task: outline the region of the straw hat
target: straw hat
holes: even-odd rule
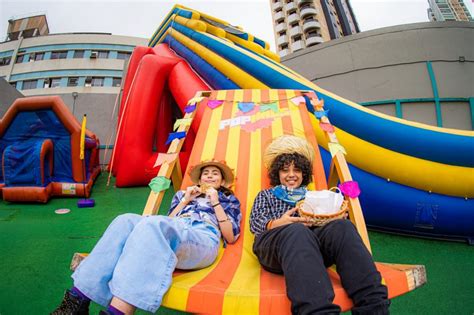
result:
[[[314,150],[312,146],[305,139],[298,137],[290,135],[283,135],[273,140],[271,144],[267,147],[264,153],[263,159],[265,166],[269,169],[277,156],[284,154],[298,153],[302,155],[307,158],[312,165],[315,155]]]
[[[198,184],[200,179],[201,171],[204,168],[208,166],[214,166],[220,169],[223,179],[225,180],[224,187],[229,188],[233,184],[234,178],[234,174],[232,169],[223,161],[208,160],[210,161],[202,161],[198,164],[190,168],[189,175],[191,180],[194,184]]]

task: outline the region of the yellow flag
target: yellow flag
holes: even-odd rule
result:
[[[84,114],[82,122],[81,130],[80,145],[80,159],[83,160],[84,158],[85,139],[86,127],[87,117],[86,119],[86,114]]]

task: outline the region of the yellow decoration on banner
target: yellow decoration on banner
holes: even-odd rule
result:
[[[189,105],[201,102],[204,98],[205,97],[193,97],[193,98],[189,100],[187,104]]]
[[[332,157],[333,157],[339,152],[343,153],[345,155],[347,154],[345,148],[341,145],[339,143],[335,143],[329,142],[328,145],[328,147]]]
[[[184,118],[182,119],[177,119],[175,123],[174,124],[173,130],[175,131],[182,125],[187,126],[191,124],[192,120],[191,118]]]

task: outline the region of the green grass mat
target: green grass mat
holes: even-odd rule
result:
[[[47,204],[14,204],[0,201],[0,315],[33,314],[47,314],[53,310],[61,300],[64,290],[72,285],[69,267],[73,252],[89,252],[110,222],[118,215],[127,212],[142,213],[149,191],[148,187],[132,188],[124,188],[106,187],[106,174],[102,174],[94,185],[92,197],[97,202],[94,208],[77,208],[77,199],[54,198]],[[375,259],[381,262],[412,264],[425,264],[429,281],[426,285],[392,301],[391,314],[461,314],[472,315],[474,311],[474,247],[465,244],[419,239],[369,232]],[[169,205],[173,193],[170,189],[166,194],[161,212]],[[156,314],[182,314],[184,313],[162,308]],[[69,208],[72,212],[62,215],[55,214],[54,209]],[[91,314],[97,314],[101,307],[94,304],[91,308]]]

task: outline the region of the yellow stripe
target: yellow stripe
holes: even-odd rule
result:
[[[191,272],[187,272],[173,278],[172,284],[170,288],[164,296],[162,302],[162,306],[168,307],[179,310],[184,311],[186,310],[187,302],[189,294],[189,290],[195,285],[204,279],[207,275],[213,271],[218,264],[222,258],[225,251],[221,245],[218,256],[215,262],[209,267]]]
[[[208,129],[206,139],[203,145],[202,160],[209,160],[213,159],[217,143],[217,139],[219,131],[218,127],[214,126],[219,126],[222,115],[223,109],[223,105],[212,110],[211,111],[211,117],[209,125],[214,127]],[[210,110],[208,107],[206,110]]]
[[[286,90],[286,93],[290,110],[291,118],[292,122],[293,132],[294,135],[302,138],[306,138],[305,132],[303,126],[303,124],[299,110],[299,106],[304,106],[306,105],[301,104],[297,106],[290,99],[296,96],[294,90]]]
[[[253,258],[252,251],[252,247],[254,238],[247,223],[242,234],[244,250],[238,267],[232,281],[225,294],[223,309],[223,314],[258,314],[259,309],[260,275],[260,267],[258,261]],[[249,174],[247,186],[247,195],[246,214],[244,220],[248,223],[251,210],[253,203],[255,197],[261,188],[261,129],[251,133],[251,144],[249,150],[251,157],[249,160]],[[253,294],[247,294],[244,298],[241,293],[243,291],[248,293],[253,292]]]
[[[240,134],[240,128],[236,127],[230,127],[229,130],[227,145],[226,152],[226,162],[229,166],[235,170],[236,175],[239,170],[237,169],[239,152]],[[217,100],[221,99],[226,99],[226,91],[219,91],[216,98]],[[231,117],[235,117],[238,110],[237,106],[233,104],[232,107],[232,112]],[[237,180],[238,182],[238,177]]]
[[[347,161],[357,167],[382,178],[389,179],[394,182],[419,189],[446,195],[472,198],[474,195],[474,169],[466,167],[448,165],[417,158],[386,149],[363,140],[341,130],[336,128],[336,135],[339,141],[345,148],[347,152]],[[327,142],[316,118],[311,116],[311,121],[319,144],[328,149]]]
[[[170,35],[177,40],[218,70],[223,74],[230,78],[230,77],[234,78],[233,81],[242,88],[259,88],[264,89],[268,87],[260,81],[250,75],[205,47],[192,40],[176,30],[173,30]]]

